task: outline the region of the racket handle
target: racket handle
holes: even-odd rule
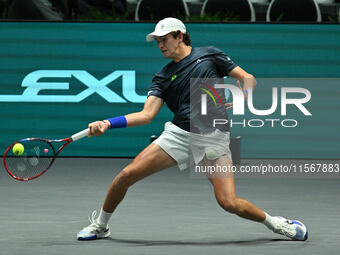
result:
[[[88,136],[89,128],[86,129],[75,134],[71,136],[72,141],[76,141],[85,137]]]

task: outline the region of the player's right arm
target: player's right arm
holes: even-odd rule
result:
[[[142,111],[129,114],[125,116],[127,121],[127,126],[129,127],[134,126],[143,125],[151,123],[155,116],[157,115],[161,108],[163,104],[163,100],[159,97],[153,96],[149,96],[146,101],[144,105],[144,107]]]
[[[129,114],[122,116],[118,117],[124,120],[124,117],[126,122],[124,126],[128,127],[135,126],[143,125],[151,123],[154,118],[160,110],[163,104],[163,100],[159,97],[153,96],[149,96],[145,103],[142,111]],[[89,136],[97,136],[101,135],[106,132],[106,130],[111,128],[111,122],[108,120],[104,120],[102,121],[96,121],[89,124]]]

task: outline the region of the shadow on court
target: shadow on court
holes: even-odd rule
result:
[[[121,243],[144,246],[228,246],[232,245],[249,246],[269,243],[276,242],[283,242],[290,241],[292,240],[282,239],[270,239],[262,238],[249,240],[231,241],[208,241],[204,242],[200,241],[180,241],[152,240],[139,240],[133,239],[135,240],[122,239],[114,238],[110,238],[111,241]]]

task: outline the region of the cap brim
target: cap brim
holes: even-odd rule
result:
[[[146,40],[147,42],[151,42],[152,41],[156,39],[153,37],[158,36],[164,36],[170,33],[172,31],[155,31],[151,33],[146,36]]]

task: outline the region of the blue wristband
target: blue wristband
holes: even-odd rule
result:
[[[107,119],[110,123],[111,127],[110,125],[111,130],[113,128],[123,128],[127,127],[127,121],[125,117],[125,116],[121,115],[123,116],[115,117]]]
[[[247,97],[248,97],[248,91],[245,89],[244,91]]]

